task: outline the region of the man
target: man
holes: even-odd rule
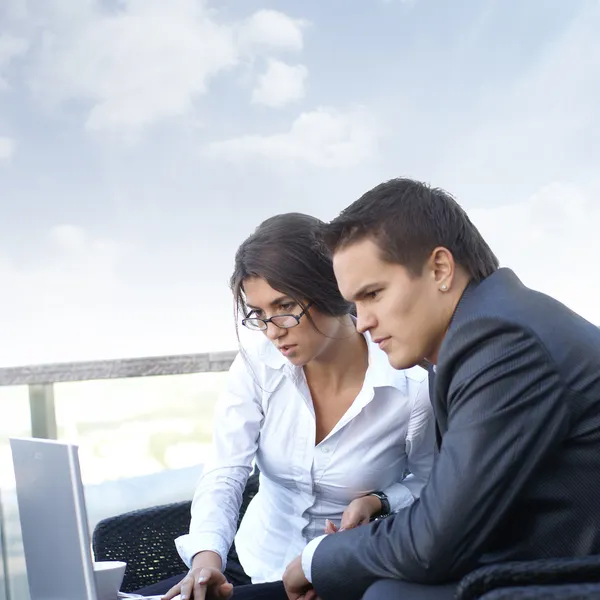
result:
[[[359,331],[369,331],[396,369],[412,367],[424,358],[434,365],[430,392],[437,423],[437,457],[428,483],[416,504],[370,525],[316,539],[289,566],[283,579],[290,599],[319,596],[322,600],[452,598],[457,580],[476,567],[497,562],[600,553],[600,330],[555,300],[525,287],[511,270],[499,269],[496,257],[459,205],[445,192],[408,179],[396,179],[378,186],[354,203],[329,225],[327,241],[333,253],[335,273],[343,296],[356,303]]]

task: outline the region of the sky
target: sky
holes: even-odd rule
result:
[[[228,286],[236,248],[265,217],[284,212],[306,212],[328,220],[374,185],[396,176],[414,177],[451,191],[480,228],[504,266],[512,267],[526,284],[552,295],[600,325],[598,253],[600,246],[600,4],[599,0],[308,0],[78,0],[0,0],[0,366],[228,350],[236,347],[232,302]]]

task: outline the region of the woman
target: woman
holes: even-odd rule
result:
[[[223,568],[235,584],[277,582],[285,599],[281,578],[286,566],[311,540],[327,531],[351,528],[412,503],[429,476],[435,439],[425,371],[420,368],[396,372],[369,336],[357,333],[351,305],[340,296],[330,257],[319,242],[323,222],[303,214],[286,214],[267,219],[238,249],[231,286],[246,332],[240,353],[230,368],[227,388],[216,409],[212,458],[207,462],[193,499],[190,533],[176,540],[178,551],[190,570],[164,597],[205,597],[198,580],[208,587],[207,597],[228,597],[232,590],[221,574]],[[250,504],[236,536],[236,528],[243,491],[255,460],[260,470],[260,490]],[[255,597],[259,586],[237,587],[233,598]],[[234,538],[240,564],[227,555]]]

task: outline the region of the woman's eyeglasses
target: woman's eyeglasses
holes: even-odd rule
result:
[[[242,320],[242,325],[251,330],[256,331],[265,331],[268,327],[268,323],[272,323],[276,326],[283,329],[288,329],[298,326],[301,318],[313,304],[311,301],[299,315],[287,314],[276,315],[267,319],[263,319],[255,317],[247,317]]]

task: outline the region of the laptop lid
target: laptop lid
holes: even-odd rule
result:
[[[51,440],[10,438],[15,475],[17,496],[31,600],[96,600],[96,595],[89,530],[78,456],[78,446]]]

